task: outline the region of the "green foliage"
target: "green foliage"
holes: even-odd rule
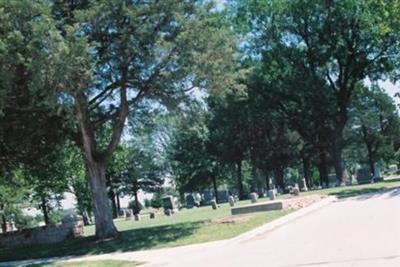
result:
[[[61,40],[52,22],[48,6],[42,1],[30,1],[26,0],[18,1],[0,1],[0,22],[2,29],[0,36],[0,149],[0,170],[14,168],[21,163],[27,163],[34,164],[37,159],[44,156],[63,140],[63,131],[64,127],[62,114],[57,114],[54,108],[54,96],[50,89],[54,87],[59,77],[54,70],[58,69]]]
[[[5,224],[14,221],[18,221],[23,220],[23,215],[22,210],[23,204],[27,202],[30,191],[29,186],[23,178],[23,174],[20,168],[7,173],[7,177],[0,177],[0,178],[9,181],[6,183],[2,183],[0,186],[0,220],[4,231]]]
[[[23,214],[21,210],[18,210],[17,213],[15,213],[13,220],[17,229],[27,229],[36,227],[40,224],[39,223],[43,221],[43,217],[40,215],[36,216],[32,216]]]
[[[207,126],[210,114],[199,103],[195,103],[189,107],[184,116],[179,116],[179,122],[177,122],[173,130],[172,135],[168,149],[168,155],[173,178],[180,192],[190,192],[198,190],[211,185],[213,178],[219,178],[221,174],[221,167],[214,155],[212,150],[215,144],[210,139],[210,134]]]
[[[388,162],[392,159],[394,154],[397,149],[399,126],[399,119],[396,107],[392,99],[379,87],[374,85],[370,87],[360,86],[356,92],[355,97],[350,110],[350,123],[347,131],[349,147],[348,150],[349,160],[358,163],[368,164],[372,172],[373,165],[381,160]],[[356,151],[357,155],[353,155],[352,151]]]
[[[300,0],[276,1],[239,1],[232,1],[231,9],[238,17],[238,27],[248,39],[243,50],[246,65],[252,66],[254,73],[250,80],[259,83],[256,87],[261,95],[272,99],[273,108],[280,111],[289,118],[289,126],[300,134],[306,143],[303,154],[318,153],[317,164],[327,165],[323,162],[331,160],[334,165],[338,182],[343,180],[343,165],[342,150],[345,144],[342,133],[349,119],[348,111],[356,91],[356,87],[366,79],[375,80],[384,78],[397,73],[398,57],[399,19],[392,15],[400,9],[398,1],[383,2],[379,0],[361,1],[350,0],[338,1],[304,1]],[[326,154],[331,154],[328,160]],[[304,158],[310,157],[304,154]]]
[[[88,180],[83,160],[81,153],[77,147],[72,143],[66,143],[60,153],[64,164],[63,172],[63,176],[67,181],[68,186],[68,190],[75,195],[77,201],[76,208],[79,214],[83,216],[86,212],[90,216],[92,212],[92,202]]]

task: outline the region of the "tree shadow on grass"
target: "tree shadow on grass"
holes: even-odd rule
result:
[[[89,237],[85,237],[64,241],[60,243],[48,245],[41,245],[26,247],[10,248],[0,249],[0,261],[5,261],[29,259],[33,259],[47,257],[72,256],[85,255],[92,255],[116,252],[123,252],[141,250],[153,248],[165,244],[170,243],[189,236],[193,235],[196,230],[200,228],[202,222],[191,222],[189,223],[183,223],[143,228],[123,231],[119,238],[113,240],[101,242],[97,242],[93,236]]]

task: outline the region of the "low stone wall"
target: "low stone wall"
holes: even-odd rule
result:
[[[321,200],[321,196],[315,195],[303,197],[295,197],[283,200],[278,200],[262,202],[243,206],[239,207],[235,207],[231,209],[231,214],[234,215],[244,214],[258,212],[265,212],[273,210],[290,209],[297,209],[305,207],[310,205],[320,200]]]
[[[274,210],[278,210],[283,209],[283,205],[282,201],[272,201],[268,202],[265,202],[248,205],[239,207],[232,208],[231,211],[232,215],[236,215],[243,214],[258,212],[264,212]]]
[[[30,229],[26,229],[19,231],[9,232],[0,235],[0,247],[11,247],[31,245],[46,244],[57,243],[69,238],[73,238],[83,236],[83,225],[82,221],[67,220],[60,224],[44,226]]]

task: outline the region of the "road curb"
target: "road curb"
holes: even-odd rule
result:
[[[329,196],[325,198],[304,208],[302,208],[289,214],[277,219],[263,225],[257,228],[230,239],[228,241],[233,244],[240,243],[250,239],[255,238],[262,235],[266,233],[274,230],[282,226],[292,222],[298,219],[318,210],[338,200],[337,196]]]

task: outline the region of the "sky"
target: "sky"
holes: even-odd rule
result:
[[[394,84],[389,81],[383,81],[379,83],[382,88],[384,88],[387,93],[394,99],[397,104],[400,104],[400,98],[393,96],[397,93],[400,93],[400,88],[399,84]]]

